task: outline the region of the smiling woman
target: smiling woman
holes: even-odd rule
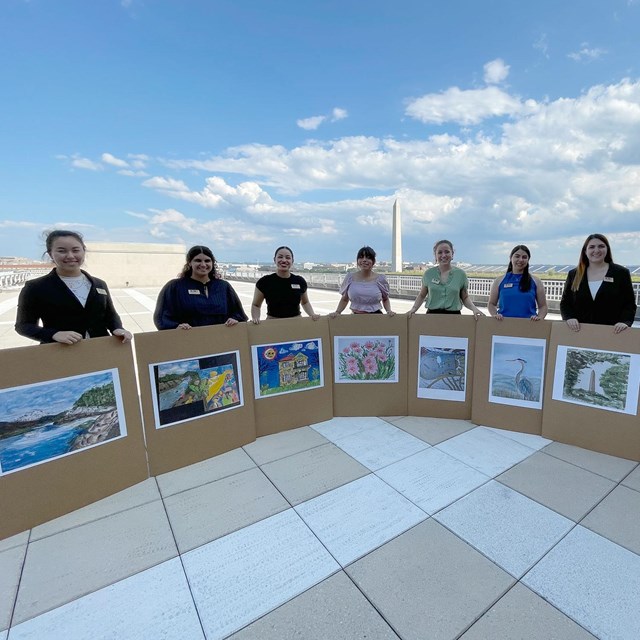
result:
[[[86,250],[81,233],[65,230],[55,230],[46,235],[46,251],[55,265],[54,269],[46,276],[27,282],[20,293],[15,329],[19,334],[44,343],[58,342],[65,344],[75,344],[86,338],[112,335],[120,337],[124,343],[132,339],[131,333],[125,330],[115,309],[106,283],[82,270]]]
[[[207,246],[196,245],[187,252],[185,265],[179,277],[167,283],[160,292],[154,314],[154,324],[160,330],[177,328],[187,330],[193,327],[223,324],[227,326],[232,326],[247,319],[238,296],[229,283],[217,277],[215,256]]]

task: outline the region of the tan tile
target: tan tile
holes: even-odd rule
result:
[[[19,546],[26,545],[29,539],[29,530],[28,530],[10,537],[0,540],[0,552],[10,549],[14,547]]]
[[[241,447],[198,463],[157,476],[157,481],[161,492],[164,497],[233,475],[257,466]]]
[[[356,587],[342,571],[310,589],[229,638],[235,640],[334,640],[397,640],[397,636]]]
[[[437,444],[471,429],[476,426],[469,421],[454,419],[407,416],[398,419],[390,420],[397,427],[426,442],[433,445]]]
[[[161,500],[150,503],[58,533],[29,544],[23,573],[19,588],[13,623],[19,623],[160,563],[177,555],[177,550]]]
[[[618,486],[590,513],[583,520],[580,524],[618,544],[640,555],[640,493],[625,486]]]
[[[359,478],[369,473],[368,469],[346,454],[333,444],[327,444],[266,464],[262,466],[262,470],[291,504],[295,505]]]
[[[635,490],[640,492],[640,464],[622,481],[622,484]]]
[[[0,552],[0,630],[7,629],[9,625],[20,578],[27,545],[25,544],[20,546],[15,546],[7,550]]]
[[[543,449],[544,453],[548,454],[576,465],[600,475],[615,481],[619,481],[629,473],[637,464],[637,462],[600,453],[574,446],[556,442],[554,442]]]
[[[351,565],[346,572],[403,640],[450,640],[460,634],[514,584],[514,579],[435,521],[431,519],[422,523]]]
[[[149,479],[87,506],[36,527],[32,531],[31,542],[65,530],[115,514],[160,499],[158,488],[154,478]]]
[[[165,504],[180,553],[188,551],[286,509],[290,506],[273,485],[257,467],[247,471],[170,496],[165,499]]]
[[[326,443],[329,441],[309,426],[258,438],[256,441],[243,447],[256,464],[260,465],[295,454]]]
[[[497,477],[498,481],[565,516],[577,522],[615,486],[615,482],[544,453],[538,452]]]
[[[517,584],[506,594],[459,639],[462,640],[486,640],[490,639],[513,640],[593,640],[594,636],[527,588],[520,584]]]

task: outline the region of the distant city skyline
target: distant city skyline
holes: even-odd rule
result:
[[[64,227],[83,231],[88,242],[207,243],[222,262],[269,261],[277,245],[291,245],[298,261],[342,262],[365,244],[374,247],[380,260],[391,261],[392,202],[402,204],[403,261],[429,262],[435,240],[451,239],[459,262],[506,264],[510,249],[521,242],[531,247],[533,263],[575,264],[586,234],[597,231],[609,236],[617,263],[639,264],[640,256],[640,0],[541,0],[537,3],[400,0],[391,4],[384,0],[327,2],[196,0],[187,4],[145,0],[57,0],[5,0],[0,6],[0,85],[5,90],[0,105],[0,254],[40,258],[43,230]]]

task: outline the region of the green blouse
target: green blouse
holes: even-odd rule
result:
[[[466,274],[462,269],[452,266],[446,283],[440,282],[440,273],[438,267],[432,267],[425,272],[422,280],[423,284],[428,290],[428,295],[425,305],[426,309],[442,309],[452,311],[457,311],[461,310],[462,306],[461,292],[468,287],[468,280]]]

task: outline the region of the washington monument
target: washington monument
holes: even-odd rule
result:
[[[402,240],[400,207],[397,198],[393,205],[393,222],[392,255],[392,269],[397,272],[402,272]]]

